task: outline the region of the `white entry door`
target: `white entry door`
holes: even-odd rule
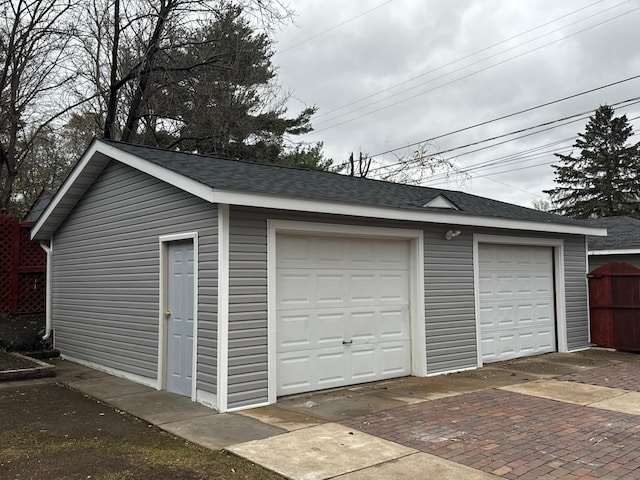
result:
[[[284,395],[408,375],[411,371],[410,323],[409,306],[409,245],[407,241],[291,235],[277,235],[276,325],[277,351],[277,394]]]
[[[519,357],[556,351],[556,331],[554,298],[553,251],[552,247],[540,247],[509,245],[480,244],[478,249],[479,253],[479,289],[481,348],[483,362],[492,362]]]
[[[193,241],[170,242],[168,249],[168,274],[167,295],[168,301],[167,308],[170,313],[168,317],[167,334],[166,387],[168,391],[184,395],[191,396],[192,389],[194,308],[194,256]]]

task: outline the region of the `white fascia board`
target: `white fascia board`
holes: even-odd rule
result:
[[[211,202],[213,194],[213,189],[199,182],[183,176],[172,171],[98,140],[94,140],[41,216],[31,231],[31,239],[35,238],[39,231],[47,222],[52,213],[56,211],[62,199],[66,196],[76,183],[92,160],[98,154],[102,154],[112,159],[120,162],[145,173],[205,200]]]
[[[640,254],[640,249],[620,249],[618,250],[589,250],[587,255],[592,255],[596,256],[601,255],[627,255]]]
[[[61,200],[69,191],[77,179],[85,169],[90,160],[96,152],[98,145],[98,141],[94,140],[80,159],[65,181],[31,230],[31,239],[34,239],[41,228],[47,221],[53,211],[55,211]]]
[[[195,180],[183,176],[168,169],[121,150],[116,147],[104,143],[98,142],[98,147],[97,151],[113,159],[152,176],[209,202],[212,202],[213,189]]]
[[[284,210],[354,216],[383,219],[435,223],[452,225],[499,228],[565,234],[570,234],[600,236],[606,236],[606,229],[574,225],[535,222],[503,218],[463,215],[446,212],[423,211],[412,209],[406,209],[354,204],[349,203],[301,198],[296,198],[258,193],[221,190],[216,189],[213,193],[213,203],[221,203],[233,205],[257,207]]]

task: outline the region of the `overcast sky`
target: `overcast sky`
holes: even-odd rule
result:
[[[377,161],[391,163],[412,150],[403,147],[519,111],[632,77],[640,74],[640,0],[563,1],[553,0],[293,0],[290,5],[296,12],[295,23],[278,32],[274,63],[279,67],[279,84],[293,92],[288,111],[292,115],[308,104],[320,108],[313,121],[315,132],[303,138],[310,143],[323,141],[325,154],[339,164],[347,159],[349,152],[374,154]],[[552,152],[569,153],[576,134],[584,129],[587,120],[582,120],[466,155],[467,151],[511,139],[517,135],[441,154],[453,160],[460,171],[469,169],[464,184],[459,177],[447,182],[436,176],[423,185],[464,191],[525,206],[547,197],[542,191],[553,187]],[[640,96],[640,78],[510,118],[443,137],[429,144],[429,152],[442,151],[595,109],[602,104],[614,104]],[[629,120],[640,115],[640,103],[616,108],[618,114],[626,113]],[[472,166],[491,161],[490,170]],[[640,130],[640,119],[631,121]],[[376,154],[399,148],[382,156]],[[539,128],[518,135],[536,132]]]

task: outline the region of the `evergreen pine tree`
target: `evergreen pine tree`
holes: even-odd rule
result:
[[[633,129],[628,123],[626,116],[614,117],[614,109],[606,105],[599,108],[587,123],[585,133],[579,133],[574,147],[580,151],[579,156],[555,154],[560,160],[559,164],[553,165],[557,187],[544,192],[550,195],[554,205],[554,212],[577,218],[587,218],[622,215],[640,217],[640,142],[627,146],[627,141],[633,134]]]

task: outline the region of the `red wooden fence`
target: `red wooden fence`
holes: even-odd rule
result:
[[[589,274],[590,315],[591,319],[591,342],[599,346],[631,351],[640,351],[640,270],[632,265],[620,262],[613,262],[604,265]]]
[[[0,314],[5,316],[24,313],[41,313],[45,311],[46,257],[45,253],[37,241],[30,241],[30,230],[33,225],[33,222],[20,222],[18,218],[6,215],[0,215]]]

